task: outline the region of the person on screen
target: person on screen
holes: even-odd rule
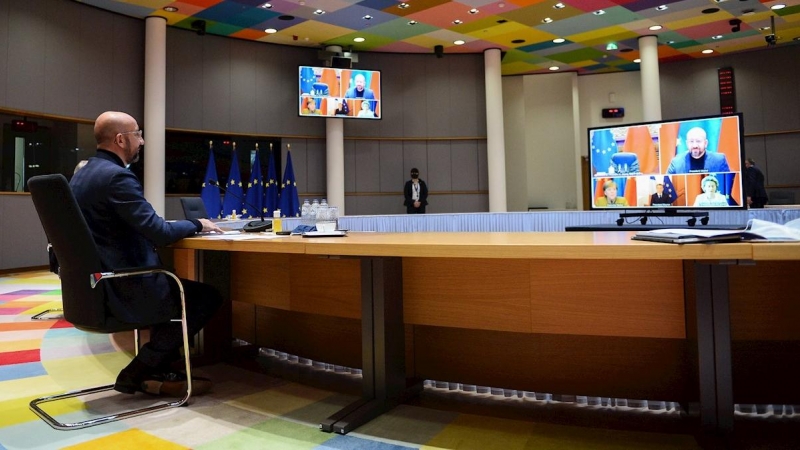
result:
[[[374,92],[370,89],[366,87],[366,81],[364,75],[359,73],[354,76],[354,86],[348,89],[345,94],[345,98],[356,98],[371,99],[375,99]]]
[[[693,206],[698,207],[724,207],[728,206],[728,202],[726,196],[719,193],[718,188],[719,183],[716,177],[712,175],[709,175],[702,180],[701,186],[703,193],[698,195],[696,198]]]
[[[427,205],[428,189],[426,184],[423,180],[419,178],[419,170],[416,168],[412,168],[410,173],[411,179],[406,182],[404,188],[404,204],[407,208],[407,214],[424,214]]]
[[[752,158],[747,158],[745,162],[744,187],[748,206],[751,208],[763,208],[768,200],[767,193],[764,186],[765,178],[762,172],[756,167],[755,162]]]
[[[336,108],[334,112],[334,115],[348,115],[349,112],[349,108],[345,99],[337,99],[336,104]]]
[[[712,153],[707,152],[708,141],[706,131],[700,127],[695,127],[686,132],[686,146],[688,150],[686,152],[676,155],[671,162],[667,170],[667,174],[701,172],[726,172],[730,170],[726,157],[723,153],[712,152]]]
[[[625,207],[629,206],[626,198],[617,196],[618,191],[617,184],[612,180],[606,180],[603,185],[603,196],[596,199],[595,204],[596,206],[611,207]]]
[[[651,199],[651,203],[650,201],[651,206],[667,206],[672,205],[669,196],[664,193],[664,183],[656,183],[656,193],[652,194]]]
[[[306,103],[306,107],[303,109],[302,114],[305,115],[319,115],[320,113],[316,106],[316,101],[313,99],[308,99]]]
[[[76,172],[70,182],[70,187],[94,239],[102,268],[107,270],[126,267],[153,267],[162,265],[155,246],[165,246],[200,232],[223,232],[209,219],[167,221],[159,215],[145,198],[142,185],[136,175],[125,167],[137,161],[145,142],[137,122],[133,117],[123,112],[107,111],[98,116],[94,125],[94,135],[97,145],[97,152],[84,167]],[[181,324],[170,320],[180,316],[180,293],[177,285],[163,275],[114,279],[106,286],[106,311],[121,323],[159,323],[150,328],[150,339],[117,377],[113,389],[131,395],[139,391],[157,395],[183,395],[186,389],[186,374],[175,373],[171,368],[172,363],[180,359],[179,349],[184,345]],[[224,300],[212,285],[182,279],[185,296],[189,339],[207,324]],[[210,380],[193,377],[193,395],[210,389]]]
[[[373,118],[376,116],[375,115],[371,108],[371,102],[367,101],[362,101],[361,105],[361,109],[358,114],[357,116],[360,117],[366,117]]]

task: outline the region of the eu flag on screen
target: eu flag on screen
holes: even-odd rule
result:
[[[610,130],[597,130],[592,134],[591,141],[591,162],[595,172],[600,172],[607,173],[611,162],[611,158],[618,150],[616,142]]]
[[[279,203],[282,217],[300,217],[300,206],[297,188],[297,183],[294,174],[290,152],[287,152],[287,159],[283,181],[281,186],[280,201]]]
[[[723,173],[716,175],[719,182],[719,191],[721,194],[726,196],[727,202],[729,206],[739,206],[739,204],[734,196],[734,192],[737,187],[735,183],[736,179],[736,173]]]
[[[316,82],[316,78],[313,69],[310,67],[302,67],[300,71],[300,84],[301,94],[309,94],[312,92],[314,83]]]
[[[245,203],[242,215],[245,217],[255,218],[259,218],[266,213],[263,206],[264,194],[264,188],[262,179],[259,154],[258,150],[256,150],[250,177],[247,187],[245,199]]]
[[[242,183],[238,161],[236,154],[236,150],[234,148],[232,155],[232,160],[230,172],[227,183],[225,187],[226,191],[224,194],[222,215],[225,216],[231,215],[234,210],[237,211],[237,214],[241,214],[243,205],[242,200],[244,198],[243,193]]]
[[[670,202],[671,203],[675,202],[678,198],[678,195],[673,184],[672,184],[670,176],[664,176],[663,182],[664,188],[664,193],[667,195]]]
[[[209,214],[209,218],[220,218],[222,208],[221,204],[220,189],[216,184],[218,180],[215,163],[213,148],[209,147],[209,156],[207,168],[204,180],[203,181],[201,191],[201,199],[202,199],[207,212]],[[213,180],[213,184],[209,182]]]
[[[274,154],[271,150],[269,158],[268,175],[265,182],[264,203],[264,207],[266,208],[268,216],[272,218],[272,214],[279,206],[279,190],[274,159]]]

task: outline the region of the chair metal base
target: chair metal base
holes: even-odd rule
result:
[[[30,410],[56,430],[75,430],[103,424],[153,412],[181,406],[189,400],[191,390],[187,389],[187,394],[182,398],[173,402],[169,402],[138,409],[126,411],[119,413],[72,423],[64,423],[60,422],[41,409],[39,405],[44,403],[107,391],[113,389],[114,385],[112,384],[77,390],[51,396],[38,398],[30,402]]]
[[[63,312],[63,308],[56,308],[52,309],[49,309],[32,316],[31,320],[58,320],[64,318],[63,313],[57,316],[49,317],[44,317],[48,314],[59,311]]]

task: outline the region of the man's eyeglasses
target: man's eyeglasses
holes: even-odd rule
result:
[[[132,130],[134,131],[121,132],[117,134],[134,134],[136,137],[141,138],[143,137],[143,131],[141,130]]]

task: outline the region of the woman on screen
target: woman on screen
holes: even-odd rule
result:
[[[596,199],[595,204],[596,206],[611,207],[627,207],[628,203],[626,198],[617,196],[618,191],[617,184],[612,180],[606,180],[603,185],[603,196]]]
[[[703,193],[698,195],[696,198],[693,206],[698,207],[727,207],[728,205],[727,197],[717,192],[719,183],[716,177],[710,174],[703,179],[701,185]]]

